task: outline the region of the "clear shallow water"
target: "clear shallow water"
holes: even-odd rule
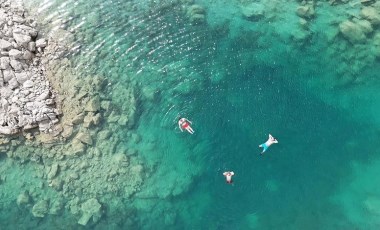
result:
[[[141,136],[140,143],[127,143],[128,149],[137,149],[142,162],[151,169],[140,193],[124,203],[137,209],[134,228],[145,229],[269,229],[347,229],[359,223],[363,229],[376,229],[376,220],[366,219],[364,210],[359,221],[346,213],[345,206],[336,198],[355,176],[352,167],[353,162],[365,165],[378,155],[371,143],[376,143],[378,129],[370,125],[371,121],[356,119],[336,102],[325,103],[326,91],[316,92],[304,82],[305,73],[324,74],[320,67],[300,64],[315,59],[312,55],[298,51],[290,52],[288,57],[274,51],[287,49],[273,41],[267,40],[266,47],[277,47],[266,51],[256,52],[261,45],[236,37],[230,37],[226,28],[195,27],[188,24],[180,7],[174,6],[149,9],[144,3],[122,2],[95,2],[90,4],[82,1],[69,3],[60,7],[62,14],[57,16],[52,13],[60,5],[57,1],[42,11],[50,15],[53,22],[61,17],[68,30],[73,29],[75,36],[73,47],[81,44],[80,49],[73,49],[72,59],[77,63],[77,69],[84,72],[83,76],[88,77],[95,73],[103,75],[114,82],[114,99],[122,107],[128,104],[118,92],[118,87],[134,86],[140,103],[137,131]],[[177,119],[183,115],[194,122],[195,134],[191,136],[178,130]],[[279,144],[272,146],[264,156],[260,156],[258,145],[266,140],[269,132],[279,140]],[[106,215],[101,221],[99,229],[117,221],[121,230],[124,213],[119,216]],[[345,196],[350,201],[365,199],[367,191],[361,192],[360,185],[367,188],[370,181],[361,185],[358,181],[360,194],[347,192]],[[236,173],[232,187],[226,184],[222,175],[225,170],[232,170]],[[39,222],[47,226],[61,221],[69,223],[74,220],[56,217]],[[350,101],[354,113],[362,110],[360,101]],[[359,205],[352,209],[364,208]]]

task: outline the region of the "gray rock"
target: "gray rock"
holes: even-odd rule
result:
[[[14,72],[19,72],[23,70],[23,68],[20,62],[14,59],[13,58],[10,62],[11,67],[16,71]]]
[[[15,73],[15,76],[17,80],[20,84],[22,84],[30,78],[28,74],[29,73],[23,72],[19,73]]]
[[[38,39],[36,42],[36,47],[39,48],[39,47],[43,48],[47,46],[47,40],[44,38],[40,38],[42,39]]]
[[[31,40],[31,36],[23,34],[21,34],[13,32],[13,37],[17,43],[19,45],[25,48],[29,47],[28,46],[28,44]]]
[[[26,124],[23,128],[24,130],[28,130],[33,129],[39,126],[37,125],[39,124],[32,123],[28,123],[30,124]]]
[[[15,78],[15,74],[14,74],[13,70],[9,69],[5,70],[3,70],[3,77],[5,82],[7,82],[14,78]]]
[[[3,24],[6,20],[7,15],[5,10],[1,8],[0,11],[0,26],[2,22]]]
[[[2,87],[1,86],[0,91],[1,98],[9,98],[13,93],[13,91],[8,87]]]
[[[38,127],[39,125],[39,130],[42,132],[48,130],[51,126],[49,120],[45,120],[40,122],[39,121]],[[45,118],[47,119],[46,115]]]
[[[11,48],[12,46],[13,45],[9,42],[3,39],[0,39],[0,49],[7,50]]]
[[[20,23],[24,23],[25,21],[25,19],[20,16],[16,15],[14,15],[12,19],[14,23],[15,22]]]
[[[1,98],[0,101],[0,106],[3,110],[4,111],[8,111],[9,103],[5,98]]]
[[[9,84],[10,89],[12,89],[12,90],[18,87],[19,85],[19,84],[16,79],[17,78],[13,78],[8,82]]]
[[[8,126],[0,126],[0,134],[10,135],[14,134],[18,132],[18,130]]]
[[[9,27],[6,25],[4,25],[3,30],[5,36],[8,37],[12,37],[13,29]]]
[[[32,52],[35,52],[36,48],[36,46],[35,42],[31,41],[33,42],[29,42],[28,46],[28,50]]]
[[[48,97],[49,99],[50,92],[51,91],[47,90],[43,92],[36,98],[36,101],[42,101],[47,99]]]
[[[38,34],[37,30],[31,27],[24,25],[17,25],[14,30],[15,32],[31,36],[31,37],[35,38]]]
[[[3,87],[4,85],[4,80],[2,70],[0,70],[0,87]]]
[[[14,14],[21,16],[24,14],[24,10],[22,0],[13,0],[9,2],[11,3],[10,6],[13,13]]]
[[[40,128],[45,126],[46,125],[48,129],[50,125],[50,124],[48,120],[50,118],[44,114],[38,113],[36,116],[35,120],[38,122],[41,122],[40,125]],[[43,121],[47,121],[47,123],[42,123],[42,120]]]
[[[26,88],[30,88],[34,86],[34,82],[30,80],[26,80],[23,84],[23,87]]]
[[[9,57],[1,57],[0,60],[0,69],[5,70],[9,68],[10,66],[10,61]]]
[[[20,59],[23,55],[24,54],[20,51],[16,49],[11,49],[9,52],[9,56],[15,59]]]
[[[13,41],[12,44],[13,49],[16,49],[17,50],[21,48],[16,42],[17,41]]]
[[[33,56],[33,55],[29,50],[25,50],[23,54],[23,57],[22,58],[26,60],[31,60]]]

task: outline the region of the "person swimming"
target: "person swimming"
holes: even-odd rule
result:
[[[182,132],[183,132],[183,129],[187,130],[191,135],[192,133],[193,135],[194,131],[191,127],[190,124],[191,124],[193,123],[189,120],[185,118],[181,118],[178,122],[179,127]]]
[[[226,181],[228,184],[232,184],[233,183],[232,178],[232,177],[234,174],[234,172],[232,171],[226,171],[228,172],[224,172],[223,175],[225,176],[226,180]]]
[[[258,146],[263,148],[263,151],[260,153],[263,154],[269,147],[270,146],[275,143],[279,143],[278,142],[270,133],[269,136],[268,140],[264,143]]]

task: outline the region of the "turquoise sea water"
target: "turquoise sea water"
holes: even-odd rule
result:
[[[149,170],[141,190],[131,198],[117,197],[123,200],[123,204],[106,204],[108,210],[119,209],[118,214],[108,213],[96,224],[88,225],[88,229],[342,229],[378,229],[380,222],[376,218],[380,211],[380,192],[377,180],[379,152],[376,148],[379,134],[377,81],[370,85],[341,86],[334,77],[342,69],[334,67],[343,65],[340,59],[332,60],[322,50],[331,46],[321,32],[324,28],[314,28],[316,35],[301,43],[290,44],[286,40],[298,19],[294,13],[284,14],[276,21],[251,22],[240,17],[238,2],[228,3],[226,9],[216,10],[222,2],[197,2],[206,8],[208,24],[191,26],[186,15],[186,4],[170,1],[166,6],[164,2],[102,1],[68,1],[64,6],[57,2],[39,2],[37,6],[49,5],[40,11],[46,21],[52,23],[64,22],[63,27],[74,33],[74,46],[81,44],[69,57],[85,78],[96,74],[104,76],[112,82],[114,100],[122,107],[128,104],[118,92],[118,87],[134,87],[139,101],[137,124],[134,128],[141,137],[141,141],[129,141],[126,136],[126,148],[136,150],[140,160]],[[25,229],[66,225],[73,229],[79,228],[74,217],[66,212],[60,216],[51,216],[37,221],[28,215],[19,221]],[[180,132],[176,122],[182,116],[193,121],[194,135]],[[258,145],[266,141],[269,133],[279,140],[279,144],[273,145],[262,157]],[[235,171],[234,184],[227,185],[221,173],[228,170]],[[377,63],[362,72],[369,76],[376,76]],[[14,210],[14,216],[26,214],[25,210]],[[281,2],[286,9],[296,5]],[[281,26],[282,19],[287,20],[288,27]],[[8,224],[12,221],[3,217],[2,222]],[[130,216],[129,209],[135,212]],[[348,73],[350,67],[345,63]],[[335,12],[338,19],[342,16]],[[120,128],[119,133],[126,132]]]

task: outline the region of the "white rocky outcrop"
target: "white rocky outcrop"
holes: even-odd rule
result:
[[[45,69],[40,63],[44,48],[48,45],[48,41],[44,38],[40,37],[36,28],[36,24],[32,18],[26,18],[25,15],[22,1],[18,0],[12,1],[7,0],[0,10],[0,26],[2,33],[0,33],[0,99],[0,135],[11,135],[19,133],[20,131],[38,127],[40,131],[47,132],[58,122],[57,113],[54,101],[55,95],[44,73]]]

